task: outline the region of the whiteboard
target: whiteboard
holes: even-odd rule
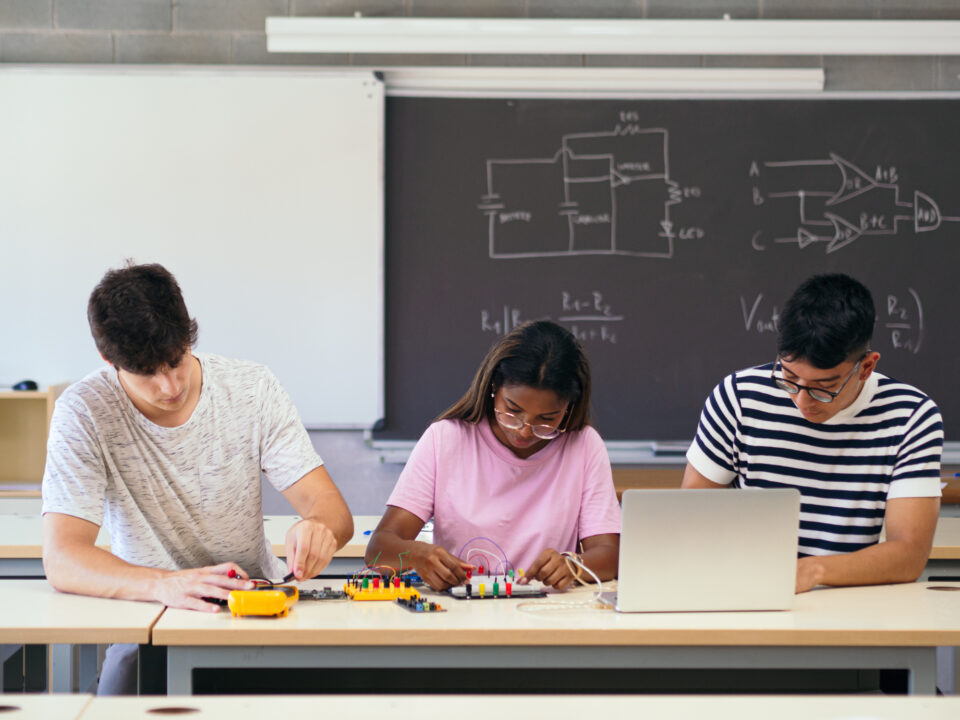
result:
[[[164,264],[179,280],[190,312],[200,323],[198,350],[265,363],[280,377],[308,427],[370,428],[383,414],[383,84],[370,73],[174,68],[8,68],[0,69],[0,284],[0,385],[31,377],[42,385],[77,380],[102,364],[85,320],[88,294],[108,268],[121,266],[126,258]]]

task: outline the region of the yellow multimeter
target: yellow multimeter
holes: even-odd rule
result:
[[[289,612],[290,608],[298,602],[299,596],[298,589],[294,586],[282,585],[284,586],[268,586],[251,590],[236,590],[229,593],[227,604],[233,616],[270,616],[285,617]]]

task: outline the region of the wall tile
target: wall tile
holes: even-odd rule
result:
[[[409,14],[409,7],[411,0],[290,0],[290,14],[296,16],[351,16],[358,12],[366,16],[404,16]]]
[[[116,59],[117,63],[151,63],[160,64],[175,63],[198,64],[229,64],[231,54],[231,36],[227,34],[182,34],[125,33],[117,35]]]
[[[111,63],[113,59],[114,49],[112,36],[108,33],[49,33],[3,33],[0,37],[0,62],[38,63]]]
[[[469,65],[479,67],[583,67],[583,55],[562,55],[520,54],[515,55],[503,54],[484,54],[482,55],[469,55],[468,60]]]
[[[727,14],[734,19],[755,18],[759,16],[760,9],[759,0],[646,0],[646,17],[651,19],[686,18],[709,19],[718,19]],[[807,0],[796,0],[801,3]]]
[[[9,29],[20,29],[53,28],[53,5],[52,0],[0,0],[0,30]]]
[[[679,55],[673,56],[663,55],[586,55],[585,60],[585,66],[594,67],[700,67],[702,63],[702,57],[698,55]]]
[[[172,28],[172,11],[171,0],[54,0],[54,24],[60,29],[143,30],[168,31]]]
[[[467,56],[458,54],[368,54],[358,53],[352,55],[352,65],[365,67],[416,66],[465,66],[467,62]]]
[[[836,56],[823,56],[826,84],[825,89],[829,91],[850,90],[883,90],[920,91],[936,89],[939,67],[939,59],[935,57],[894,56],[870,57]]]
[[[960,57],[956,56],[939,58],[938,63],[938,85],[939,89],[948,90],[960,90]]]
[[[794,0],[760,0],[761,17],[773,19],[939,19],[960,18],[960,4],[954,0],[875,0],[871,2],[839,2],[835,0],[805,0],[801,2]]]
[[[960,4],[955,0],[880,0],[871,4],[879,6],[879,17],[886,19],[960,19]]]
[[[645,3],[641,0],[591,0],[587,2],[580,0],[528,0],[528,13],[530,17],[543,18],[628,18],[638,19],[644,17]]]
[[[474,0],[460,3],[447,0],[412,0],[410,11],[411,15],[421,17],[495,17],[507,18],[524,17],[526,13],[526,3],[522,0]],[[601,0],[589,0],[590,3],[603,1]]]
[[[271,16],[286,16],[288,12],[289,0],[174,0],[175,6],[173,32],[214,32],[219,31],[264,32],[266,17]]]
[[[349,66],[351,59],[349,54],[306,53],[271,53],[267,51],[265,34],[244,34],[236,34],[233,39],[233,62],[240,64],[273,65],[320,65]]]
[[[816,55],[800,55],[796,56],[784,55],[709,55],[703,57],[703,63],[705,67],[746,68],[817,68],[822,66],[822,56]]]

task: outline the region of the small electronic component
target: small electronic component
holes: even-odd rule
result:
[[[236,590],[230,592],[227,604],[233,616],[271,616],[284,617],[288,615],[290,610],[297,602],[299,598],[299,592],[295,586],[281,585],[273,585],[251,590]]]
[[[442,607],[440,603],[426,601],[423,597],[418,594],[416,598],[412,597],[408,599],[398,598],[396,601],[397,604],[414,613],[428,613],[447,612],[446,608]]]
[[[413,597],[419,597],[419,592],[414,588],[409,580],[401,583],[400,578],[395,577],[392,582],[381,582],[380,578],[376,576],[372,578],[367,577],[362,579],[358,578],[349,580],[343,587],[344,592],[353,600],[360,601],[391,601],[399,599],[407,600]]]
[[[540,581],[532,581],[528,584],[521,585],[514,583],[512,573],[508,575],[491,576],[487,575],[469,575],[465,584],[450,588],[447,592],[456,599],[498,599],[544,597],[546,593]]]
[[[299,600],[343,600],[348,597],[345,591],[339,590],[334,590],[328,586],[321,589],[315,589],[309,590],[303,589],[299,589]]]

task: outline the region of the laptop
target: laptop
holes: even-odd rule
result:
[[[790,610],[794,604],[801,494],[795,489],[762,489],[690,490],[628,490],[623,493],[618,585],[615,603],[618,612],[753,611]]]

